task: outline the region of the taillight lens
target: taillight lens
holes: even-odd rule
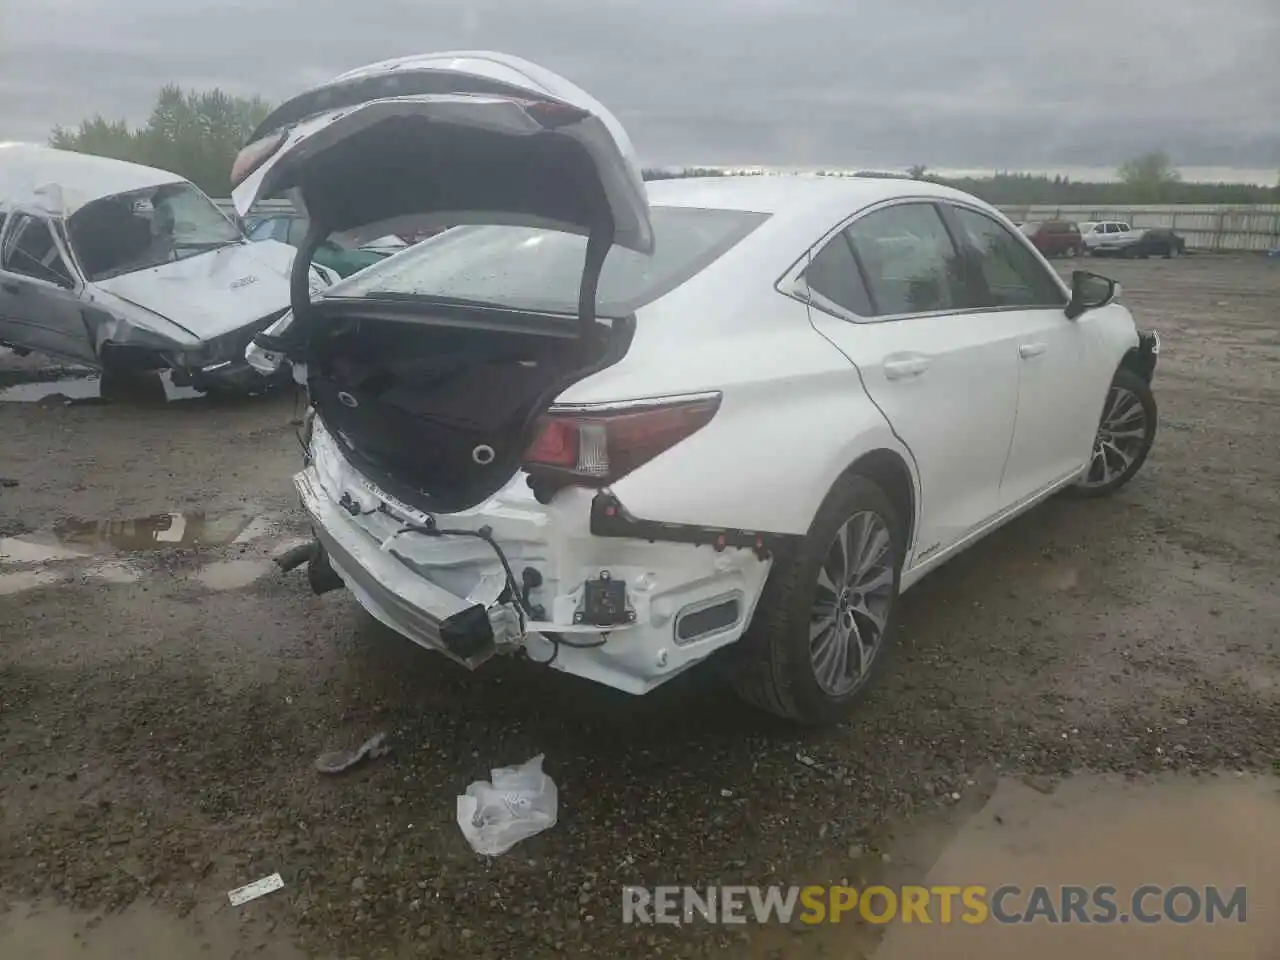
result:
[[[230,180],[231,186],[235,188],[279,150],[287,138],[286,131],[280,130],[247,145],[240,150],[233,164]]]
[[[523,466],[532,478],[586,486],[604,486],[629,473],[691,435],[707,424],[719,409],[720,397],[716,395],[647,405],[593,409],[589,414],[551,411],[540,419],[538,431],[524,458]]]

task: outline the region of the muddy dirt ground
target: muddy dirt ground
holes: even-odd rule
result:
[[[1202,255],[1174,261],[1096,263],[1124,283],[1124,302],[1165,342],[1156,381],[1162,421],[1152,458],[1129,488],[1103,502],[1055,501],[1038,508],[929,577],[905,597],[896,645],[866,703],[839,729],[801,733],[751,712],[706,673],[691,674],[639,700],[513,661],[470,676],[372,624],[343,592],[314,598],[301,574],[277,575],[269,558],[304,534],[289,478],[300,462],[291,396],[224,404],[179,396],[164,405],[84,402],[98,387],[68,371],[60,389],[46,361],[1,357],[0,439],[0,625],[0,955],[50,956],[122,957],[131,934],[171,957],[851,956],[875,948],[877,930],[622,926],[619,885],[920,880],[952,837],[1010,777],[1026,776],[1042,790],[1083,770],[1218,779],[1271,772],[1280,755],[1280,261]],[[560,823],[493,862],[475,856],[456,829],[454,799],[470,781],[541,751],[560,791]],[[394,751],[342,779],[324,780],[310,766],[318,752],[356,743],[386,730]],[[227,905],[226,891],[279,870],[286,887],[239,909]]]

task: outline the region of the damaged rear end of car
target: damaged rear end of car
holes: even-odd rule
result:
[[[740,635],[768,570],[768,543],[747,531],[704,530],[638,521],[611,492],[611,485],[701,430],[715,417],[722,397],[711,391],[571,405],[556,403],[564,391],[620,362],[637,332],[634,303],[600,303],[600,277],[610,250],[645,258],[654,251],[654,232],[642,178],[625,132],[599,104],[559,77],[504,54],[462,53],[411,58],[357,70],[283,105],[262,126],[237,163],[235,200],[242,212],[262,197],[289,192],[311,225],[294,267],[293,314],[256,340],[259,361],[288,359],[310,395],[306,466],[294,479],[317,536],[303,557],[317,592],[345,584],[365,609],[399,633],[472,669],[499,653],[523,651],[531,658],[630,692],[641,694]],[[305,271],[315,248],[332,232],[372,237],[445,225],[451,228],[332,287],[314,303],[306,292]],[[515,256],[545,248],[546,258]],[[525,261],[540,273],[521,276]]]

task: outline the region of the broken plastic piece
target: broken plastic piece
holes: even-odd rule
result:
[[[491,769],[491,782],[477,781],[467,787],[465,794],[457,797],[457,820],[464,836],[475,851],[486,856],[498,856],[508,851],[518,842],[554,826],[557,821],[558,795],[555,783],[542,770],[544,755],[539,754],[520,766]]]
[[[228,894],[231,905],[238,906],[280,889],[284,887],[284,880],[278,872],[231,891]]]
[[[318,772],[326,774],[342,773],[367,759],[374,759],[387,753],[390,749],[386,742],[386,735],[384,731],[372,737],[355,750],[325,752],[315,759],[314,766]]]

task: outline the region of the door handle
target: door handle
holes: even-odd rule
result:
[[[884,359],[883,367],[886,378],[891,380],[922,375],[928,368],[930,363],[929,358],[919,354],[898,354]]]
[[[1018,350],[1019,356],[1025,359],[1037,356],[1043,354],[1047,348],[1047,344],[1042,343],[1028,343],[1019,345]]]
[[[21,287],[17,282],[5,281],[0,283],[0,288],[11,294],[21,294]]]

